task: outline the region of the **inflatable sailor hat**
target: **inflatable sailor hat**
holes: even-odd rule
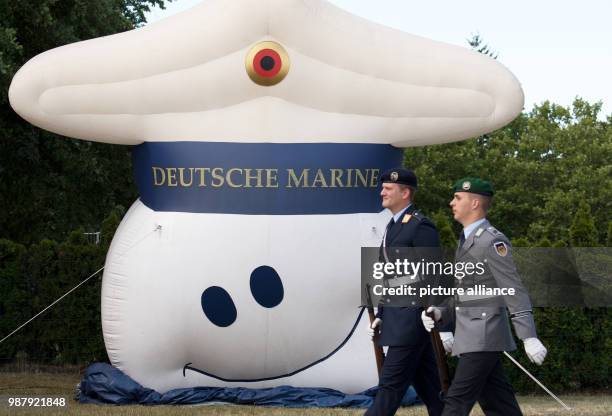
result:
[[[343,11],[322,0],[207,0],[195,8],[139,29],[56,48],[33,58],[15,76],[9,91],[10,104],[24,118],[33,124],[59,134],[89,140],[133,145],[148,141],[328,142],[350,143],[387,143],[402,147],[461,140],[500,128],[517,116],[523,107],[523,93],[517,80],[504,66],[487,56],[462,48],[422,38],[372,23]],[[255,81],[247,58],[256,56],[261,41],[272,41],[279,45],[281,81],[264,85]],[[275,65],[268,58],[258,63],[269,67]]]

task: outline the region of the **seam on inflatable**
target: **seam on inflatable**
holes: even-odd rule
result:
[[[270,99],[278,100],[296,107],[310,110],[314,112],[335,115],[355,116],[362,117],[383,119],[402,120],[427,119],[453,120],[460,119],[485,119],[490,117],[497,107],[494,103],[493,111],[486,115],[476,116],[450,116],[446,117],[434,116],[391,116],[364,114],[348,112],[324,110],[292,102],[280,97],[266,95],[227,106],[207,110],[184,112],[172,112],[150,113],[137,114],[131,113],[51,113],[43,112],[52,117],[104,117],[118,117],[122,116],[145,117],[168,115],[196,115],[218,111],[225,111],[243,105],[252,103],[264,99]]]

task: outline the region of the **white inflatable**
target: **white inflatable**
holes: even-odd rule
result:
[[[354,393],[377,384],[372,348],[359,307],[360,246],[379,246],[389,213],[378,212],[376,180],[380,170],[401,162],[401,147],[461,140],[494,130],[510,122],[522,110],[523,96],[519,83],[507,69],[487,56],[376,25],[349,14],[321,0],[207,0],[193,9],[137,30],[60,47],[33,58],[15,76],[8,94],[12,107],[29,122],[62,135],[101,142],[134,145],[137,180],[142,196],[129,210],[116,233],[107,258],[102,291],[102,318],[105,342],[111,362],[140,383],[160,391],[189,386],[323,386]]]

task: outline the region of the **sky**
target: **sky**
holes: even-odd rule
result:
[[[410,33],[448,43],[468,47],[467,39],[477,32],[498,55],[498,60],[511,70],[521,82],[525,95],[525,109],[529,110],[546,100],[566,106],[570,105],[577,95],[593,103],[599,101],[603,102],[602,116],[612,114],[612,26],[608,22],[612,13],[612,1],[604,0],[497,0],[431,0],[427,1],[401,0],[328,0],[333,4],[352,13],[372,21]],[[147,15],[150,23],[188,9],[205,0],[175,0],[166,6],[166,10],[154,9]]]

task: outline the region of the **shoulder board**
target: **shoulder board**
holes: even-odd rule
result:
[[[487,235],[488,233],[489,237],[487,240],[488,243],[490,240],[495,247],[498,247],[494,245],[501,242],[503,243],[505,247],[509,247],[510,244],[508,238],[503,233],[492,226],[486,227]]]
[[[490,226],[485,229],[494,236],[496,237],[503,236],[503,234],[494,227],[492,226]]]
[[[419,211],[415,211],[412,213],[412,217],[419,221],[422,221],[427,218],[421,213]]]
[[[486,227],[479,227],[475,232],[475,237],[476,237],[484,243],[482,244],[488,244],[494,242],[501,241],[508,242],[507,237],[501,232],[491,225]]]

